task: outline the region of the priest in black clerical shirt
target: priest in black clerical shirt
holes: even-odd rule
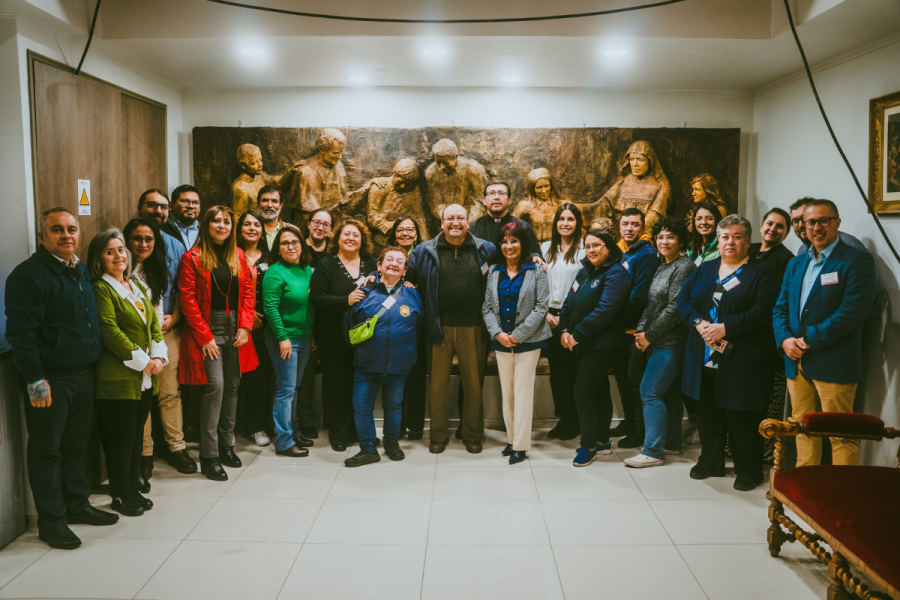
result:
[[[488,213],[470,224],[470,232],[476,237],[490,242],[496,245],[499,253],[499,247],[498,235],[503,225],[512,222],[518,223],[526,232],[532,249],[534,249],[532,256],[542,258],[540,252],[540,245],[530,224],[517,217],[513,216],[509,211],[511,201],[510,196],[510,189],[507,183],[499,180],[493,180],[486,185],[482,201]],[[500,261],[499,257],[495,257],[495,261]]]

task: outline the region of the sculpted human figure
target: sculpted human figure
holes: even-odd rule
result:
[[[367,183],[368,215],[368,224],[374,235],[374,242],[383,247],[387,242],[387,237],[396,219],[409,214],[418,224],[422,238],[419,242],[429,240],[421,195],[418,188],[419,169],[415,159],[405,158],[396,163],[391,177],[374,178]]]
[[[685,223],[689,232],[693,232],[693,219],[694,207],[705,202],[714,205],[719,209],[722,218],[728,215],[728,210],[720,194],[717,179],[709,173],[704,173],[693,178],[691,182],[691,193],[694,205],[685,216]]]
[[[316,141],[316,154],[306,161],[300,161],[292,167],[293,174],[288,195],[289,201],[294,210],[306,215],[320,208],[332,210],[346,201],[348,191],[347,176],[341,159],[345,144],[345,136],[336,128],[325,128],[320,133]]]
[[[431,209],[435,217],[440,220],[444,209],[451,204],[459,204],[465,208],[471,223],[483,214],[483,206],[481,200],[487,180],[487,175],[484,167],[474,160],[459,156],[458,148],[454,142],[448,139],[441,139],[433,145],[434,162],[426,168],[425,176],[429,191]]]
[[[232,209],[236,217],[249,209],[256,210],[256,199],[260,189],[267,185],[279,186],[282,177],[268,174],[263,171],[263,163],[260,149],[255,145],[247,143],[237,147],[236,156],[242,172],[232,183]]]
[[[600,200],[583,208],[587,211],[585,221],[589,221],[599,217],[607,217],[617,222],[623,210],[632,207],[641,210],[645,215],[645,231],[651,231],[654,223],[662,216],[666,216],[671,193],[671,187],[665,174],[650,143],[645,141],[637,141],[630,146],[619,166],[620,176]]]
[[[530,222],[539,242],[549,241],[552,235],[555,212],[562,202],[559,197],[553,183],[549,170],[545,168],[538,168],[531,171],[527,177],[527,198],[519,201],[512,214]]]

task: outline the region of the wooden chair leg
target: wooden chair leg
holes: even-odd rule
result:
[[[778,557],[783,544],[789,540],[788,536],[781,527],[777,517],[783,514],[783,504],[773,496],[770,501],[769,512],[769,517],[771,524],[767,531],[767,537],[769,550],[772,557]]]
[[[832,584],[828,587],[827,600],[851,600],[852,596],[845,588],[842,579],[843,574],[850,568],[845,558],[839,552],[834,552],[832,555],[828,565],[829,574],[832,579]]]

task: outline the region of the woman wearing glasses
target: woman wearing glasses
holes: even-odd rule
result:
[[[333,221],[331,213],[325,209],[318,209],[309,215],[308,226],[308,236],[304,241],[310,256],[310,266],[314,270],[320,259],[328,254],[327,247],[328,240],[331,238]]]

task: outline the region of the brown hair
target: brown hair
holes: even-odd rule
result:
[[[232,228],[228,238],[223,243],[225,251],[224,259],[233,275],[237,276],[240,271],[240,263],[237,252],[235,219],[231,208],[220,205],[215,205],[206,210],[201,221],[196,246],[200,251],[200,264],[201,270],[210,272],[219,266],[217,255],[214,249],[215,245],[209,231],[213,219],[221,213],[229,218]]]
[[[399,252],[403,254],[406,258],[406,265],[410,264],[409,263],[409,256],[406,251],[400,246],[395,245],[393,246],[387,246],[382,249],[378,257],[377,262],[378,264],[382,263],[387,253],[392,252]]]
[[[308,247],[300,230],[297,226],[286,222],[276,235],[273,241],[272,247],[267,258],[267,263],[273,265],[279,262],[286,263],[286,261],[281,257],[280,252],[281,240],[284,233],[291,233],[299,239],[300,243],[300,257],[299,266],[304,267],[311,263],[311,256]]]
[[[373,244],[371,238],[370,232],[367,226],[357,219],[351,218],[345,218],[339,223],[337,228],[334,230],[334,234],[330,249],[330,254],[335,255],[339,252],[339,240],[344,229],[349,226],[353,226],[357,228],[360,233],[361,238],[360,253],[362,255],[371,257],[374,252]]]

